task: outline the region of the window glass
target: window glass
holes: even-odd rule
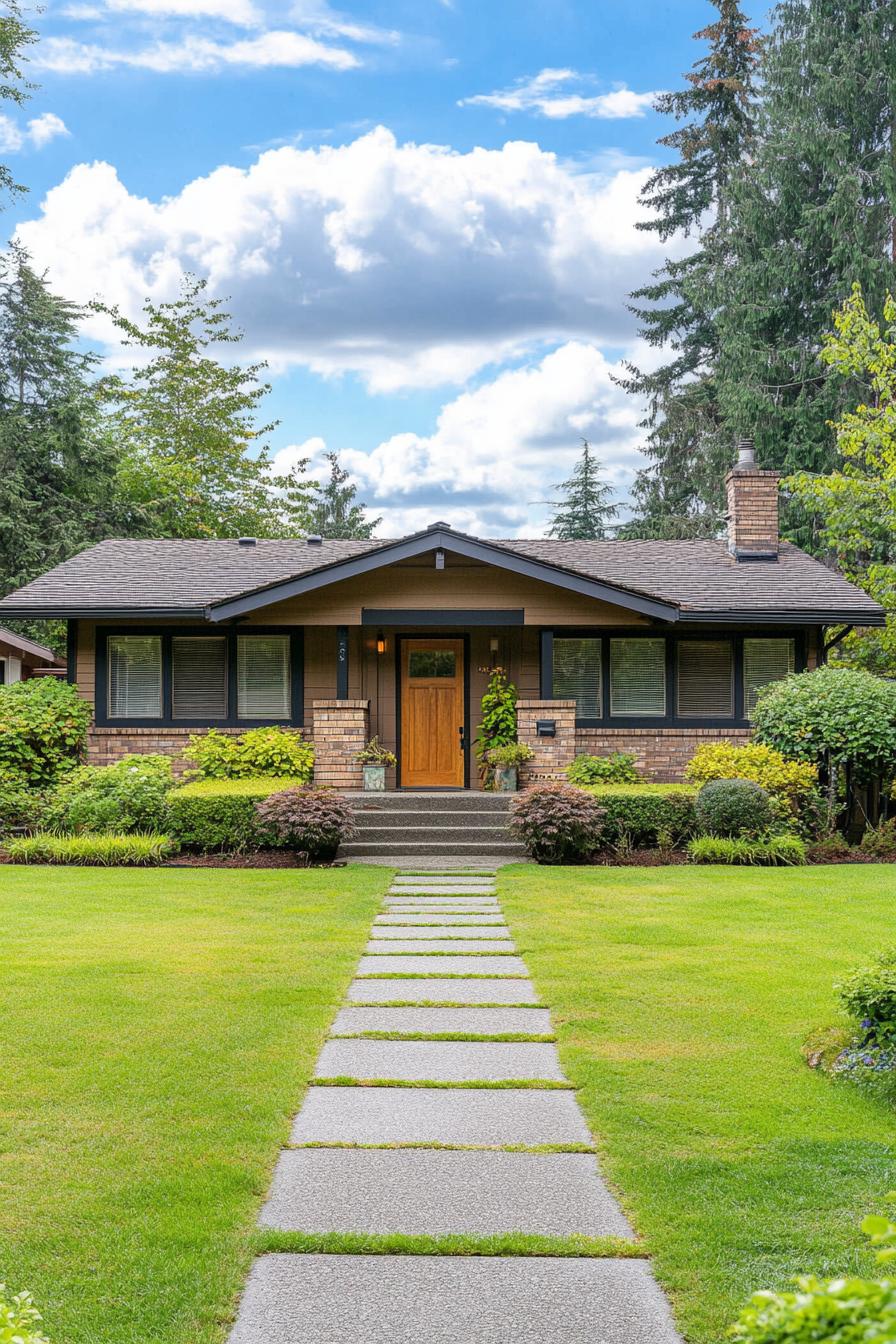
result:
[[[145,719],[162,718],[162,642],[160,636],[110,636],[107,641],[108,718]]]
[[[782,679],[795,671],[795,640],[791,638],[749,638],[744,640],[744,693],[746,718],[752,718],[759,693],[766,685]]]
[[[732,717],[734,712],[734,670],[733,647],[731,641],[683,640],[678,643],[678,670],[677,713],[683,717]]]
[[[180,719],[227,718],[227,640],[222,637],[179,637],[172,638],[172,718]]]
[[[280,719],[289,717],[291,698],[290,641],[287,635],[238,636],[237,672],[238,692],[238,717],[242,719]]]
[[[411,650],[409,654],[409,676],[413,678],[450,678],[456,675],[456,653],[452,650]]]
[[[622,639],[610,640],[610,711],[612,716],[663,717],[666,712],[666,691],[665,640],[646,638]]]
[[[601,657],[602,641],[598,638],[555,637],[553,644],[553,694],[555,699],[576,700],[576,714],[578,718],[600,718],[602,714],[602,668]]]

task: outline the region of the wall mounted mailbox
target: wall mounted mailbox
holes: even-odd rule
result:
[[[536,720],[536,731],[538,737],[556,737],[556,721],[551,719]]]

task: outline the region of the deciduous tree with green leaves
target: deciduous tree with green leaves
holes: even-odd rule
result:
[[[169,302],[144,302],[142,322],[130,319],[117,308],[97,301],[91,308],[110,318],[123,346],[138,353],[128,376],[111,375],[101,380],[100,389],[120,451],[119,484],[134,509],[140,531],[146,536],[189,537],[279,536],[303,530],[305,494],[293,478],[273,479],[266,439],[276,424],[258,422],[258,412],[270,386],[259,379],[266,365],[260,361],[244,365],[216,357],[241,340],[221,299],[208,297],[206,280],[187,275],[177,298]]]
[[[846,576],[863,587],[889,611],[885,630],[867,630],[849,636],[842,647],[846,657],[857,665],[890,675],[896,674],[896,436],[896,300],[888,292],[884,298],[882,324],[870,312],[860,285],[855,284],[851,295],[834,315],[834,330],[826,335],[820,354],[821,364],[831,370],[834,386],[866,385],[869,396],[853,409],[844,411],[833,426],[840,457],[839,467],[827,474],[797,472],[783,483],[813,520],[822,545]]]
[[[554,504],[548,535],[563,540],[585,540],[604,539],[607,534],[607,525],[618,513],[618,506],[612,503],[613,487],[601,478],[601,463],[594,455],[588,441],[583,439],[582,452],[569,478],[555,488],[562,497]]]

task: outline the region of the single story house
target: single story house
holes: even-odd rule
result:
[[[518,733],[536,751],[529,778],[556,778],[577,752],[632,751],[649,777],[675,780],[701,741],[748,738],[756,695],[766,683],[824,660],[827,627],[883,625],[884,613],[871,597],[778,536],[778,475],[756,468],[748,444],[728,477],[728,538],[692,541],[483,540],[439,523],[397,540],[109,540],[92,547],[0,601],[0,616],[63,618],[69,623],[68,676],[95,708],[89,758],[99,764],[138,750],[179,754],[190,732],[213,727],[229,732],[268,723],[300,726],[315,743],[317,782],[349,789],[361,785],[355,754],[373,733],[399,757],[389,788],[477,788],[474,745],[488,673],[500,664],[519,688]]]
[[[65,663],[49,648],[0,626],[0,685],[10,684],[38,675],[64,676],[66,672]]]

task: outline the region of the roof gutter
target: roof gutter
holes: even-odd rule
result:
[[[134,620],[151,619],[205,619],[205,611],[202,607],[192,608],[87,608],[80,606],[65,607],[61,606],[44,607],[34,606],[7,607],[0,603],[0,616],[9,619],[83,619],[87,620],[122,619]]]

